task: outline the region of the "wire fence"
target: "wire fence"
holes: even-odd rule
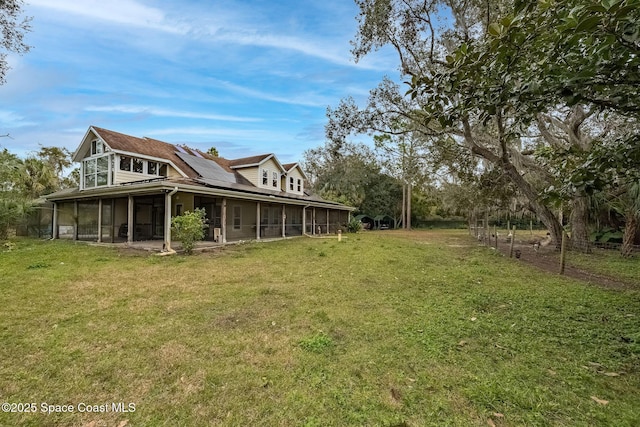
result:
[[[595,262],[601,256],[623,256],[623,244],[615,242],[597,242],[586,240],[571,239],[565,232],[561,242],[553,242],[549,234],[544,230],[518,230],[514,228],[509,230],[495,227],[469,227],[469,234],[476,238],[481,244],[498,250],[511,258],[522,259],[559,272],[564,275],[566,266],[572,264],[572,258],[586,257],[593,253]],[[632,245],[624,249],[624,256],[640,257],[640,245]]]

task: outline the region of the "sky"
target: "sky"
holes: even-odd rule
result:
[[[360,105],[365,103],[369,92],[386,76],[398,81],[397,58],[388,50],[381,50],[356,63],[352,58],[350,41],[356,34],[358,8],[352,0],[181,0],[25,0],[24,14],[32,17],[32,31],[25,36],[32,51],[23,55],[9,54],[10,68],[5,85],[0,86],[0,135],[10,134],[11,138],[0,138],[0,147],[23,157],[38,150],[39,145],[65,147],[73,152],[91,125],[139,137],[145,136],[202,150],[215,146],[223,157],[236,158],[272,152],[284,163],[301,161],[305,150],[323,145],[327,106],[336,107],[342,98],[352,96]]]

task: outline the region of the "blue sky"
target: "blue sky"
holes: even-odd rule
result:
[[[386,75],[398,79],[397,60],[390,51],[380,51],[355,64],[351,56],[349,42],[356,34],[358,9],[352,0],[251,0],[247,1],[205,0],[176,1],[160,0],[27,0],[25,14],[33,17],[32,32],[27,35],[27,43],[34,47],[24,56],[10,55],[10,69],[5,85],[0,86],[0,134],[9,133],[12,138],[0,138],[0,145],[21,156],[38,149],[38,145],[63,146],[74,151],[90,124],[137,136],[146,136],[205,150],[215,145],[222,156],[230,158],[274,152],[282,162],[300,161],[304,150],[323,145],[326,106],[336,106],[341,98],[352,95],[360,104],[365,102],[369,91]]]

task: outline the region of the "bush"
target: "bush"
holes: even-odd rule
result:
[[[201,240],[204,238],[205,218],[205,210],[196,208],[193,212],[187,211],[182,215],[172,218],[171,222],[175,235],[176,240],[180,240],[183,248],[186,254],[191,254],[196,242]]]
[[[362,230],[362,223],[358,220],[354,218],[347,225],[347,231],[351,233],[356,233]]]

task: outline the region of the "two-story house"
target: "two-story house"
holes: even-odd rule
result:
[[[104,242],[132,242],[138,240],[163,240],[166,250],[171,248],[171,217],[196,208],[204,208],[209,226],[206,239],[223,243],[232,241],[335,232],[348,222],[352,208],[314,196],[305,189],[306,176],[298,164],[281,164],[273,153],[232,160],[212,156],[198,150],[145,137],[141,139],[91,125],[73,156],[73,160],[81,165],[80,188],[57,192],[44,197],[53,204],[53,237]]]

